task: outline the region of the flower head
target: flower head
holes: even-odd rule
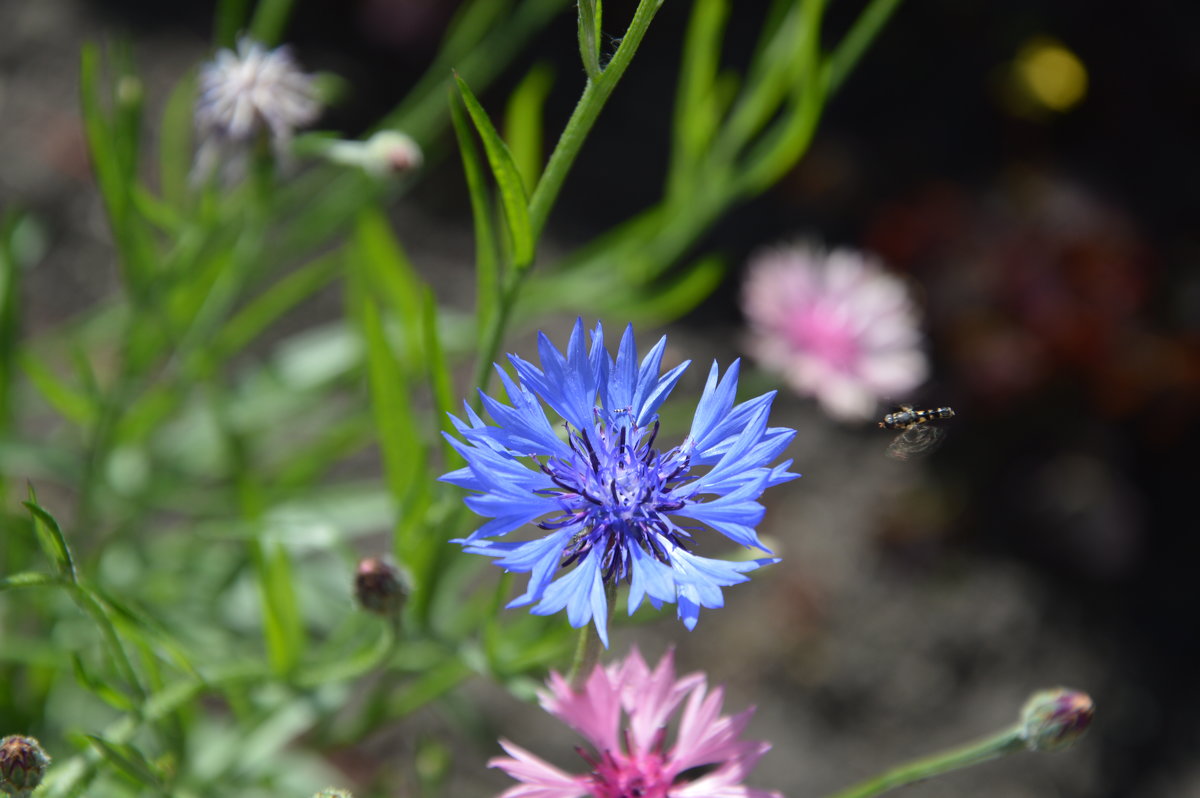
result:
[[[597,665],[578,693],[559,674],[551,674],[548,691],[541,696],[542,707],[581,734],[594,749],[575,748],[591,770],[583,775],[568,774],[506,740],[500,742],[510,757],[497,758],[488,763],[523,783],[504,792],[499,798],[623,798],[634,795],[649,798],[780,798],[777,792],[752,789],[740,784],[771,745],[766,742],[738,740],[750,719],[753,707],[733,716],[721,715],[723,692],[719,687],[708,693],[705,676],[699,672],[676,679],[670,651],[651,671],[636,649],[622,662],[605,667]],[[681,703],[683,708],[672,745],[667,744],[667,726]]]
[[[846,249],[826,252],[812,245],[798,245],[767,251],[751,261],[743,290],[743,307],[751,332],[748,350],[764,367],[779,372],[797,394],[815,396],[828,413],[841,419],[863,419],[872,415],[878,400],[907,392],[923,382],[929,368],[921,347],[918,312],[903,282],[870,257]]]
[[[0,792],[19,798],[30,795],[34,789],[42,782],[50,763],[50,759],[35,738],[18,735],[9,735],[0,740]]]
[[[571,624],[577,628],[592,620],[607,646],[607,586],[628,581],[630,615],[647,598],[657,609],[665,602],[678,603],[678,615],[689,629],[696,625],[700,607],[722,607],[722,587],[748,580],[744,574],[776,559],[728,561],[698,556],[689,549],[699,521],[739,544],[769,553],[753,530],[765,512],[757,500],[765,489],[798,476],[787,471],[791,461],[770,465],[794,437],[794,430],[766,426],[773,392],[736,405],[737,361],[721,376],[714,362],[688,434],[678,447],[658,449],[659,409],[688,365],[687,361],[660,375],[665,337],[638,363],[632,325],[623,334],[615,360],[605,349],[601,325],[595,326],[589,350],[581,320],[577,321],[564,357],[543,334],[539,336],[540,368],[512,354],[509,358],[521,382],[497,366],[510,405],[482,394],[483,406],[496,424],[487,424],[468,406],[465,421],[452,419],[463,440],[449,438],[468,463],[442,479],[472,491],[465,503],[488,521],[461,542],[466,551],[494,557],[507,570],[531,574],[527,590],[508,606],[532,605],[534,614],[551,614],[566,608]],[[530,541],[491,540],[533,523],[548,534]],[[562,419],[562,437],[547,417],[539,398]]]
[[[316,93],[312,76],[302,72],[286,46],[271,50],[243,36],[238,42],[236,52],[225,48],[201,69],[194,122],[203,144],[197,158],[197,172],[207,172],[224,150],[244,151],[263,135],[268,135],[277,157],[283,157],[296,129],[312,123],[321,113],[321,104]]]
[[[377,557],[367,557],[360,560],[356,570],[354,590],[356,599],[362,608],[377,615],[394,616],[400,612],[407,598],[407,592],[399,570],[385,559]]]
[[[1035,693],[1025,704],[1021,712],[1022,736],[1029,749],[1037,751],[1055,751],[1068,747],[1086,732],[1094,716],[1094,705],[1090,696],[1083,692],[1066,688],[1056,688]]]

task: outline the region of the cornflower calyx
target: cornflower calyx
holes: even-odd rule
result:
[[[489,520],[466,539],[456,540],[469,552],[494,557],[505,570],[530,573],[528,589],[508,606],[533,605],[534,614],[550,614],[566,608],[571,625],[579,627],[592,620],[606,644],[607,589],[619,582],[628,582],[630,614],[646,599],[657,608],[671,601],[688,629],[696,625],[700,607],[722,607],[721,588],[747,580],[744,574],[776,559],[730,561],[701,557],[689,550],[693,532],[708,526],[738,544],[766,552],[754,529],[765,511],[757,500],[765,489],[799,476],[788,471],[791,461],[770,465],[794,437],[794,430],[766,426],[773,393],[735,404],[738,365],[735,361],[722,377],[714,362],[687,436],[679,446],[664,450],[658,446],[659,409],[687,367],[686,362],[660,374],[665,337],[638,364],[632,327],[624,332],[615,359],[604,348],[602,326],[596,325],[589,349],[581,321],[576,324],[564,357],[543,334],[539,341],[540,368],[514,355],[509,358],[521,382],[497,368],[511,405],[482,394],[483,407],[496,423],[488,424],[467,405],[465,420],[452,419],[460,437],[447,436],[468,465],[442,478],[472,492],[464,500],[471,509]],[[518,542],[494,540],[531,523],[548,534],[538,539]],[[560,437],[543,409],[543,402],[561,418],[567,435]]]

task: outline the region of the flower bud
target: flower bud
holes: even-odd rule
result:
[[[11,734],[0,741],[0,789],[7,795],[24,797],[29,795],[42,781],[50,760],[35,738]]]
[[[367,611],[385,616],[393,616],[398,614],[402,608],[407,597],[407,593],[398,570],[384,559],[376,557],[362,558],[358,565],[355,580],[355,596],[360,606]]]
[[[398,177],[419,168],[423,162],[423,154],[416,142],[406,134],[392,130],[382,130],[364,141],[350,140],[337,140],[322,143],[316,153],[335,163],[360,168],[376,178]]]
[[[423,153],[415,141],[406,134],[390,130],[384,130],[373,135],[365,143],[366,154],[362,166],[369,172],[378,176],[393,176],[403,174],[419,168],[423,162]]]
[[[313,795],[313,798],[352,798],[352,794],[346,790],[329,787]]]
[[[1065,688],[1057,688],[1037,692],[1026,702],[1021,714],[1021,735],[1029,749],[1035,751],[1055,751],[1068,747],[1086,731],[1094,715],[1094,706],[1092,700],[1086,693]]]

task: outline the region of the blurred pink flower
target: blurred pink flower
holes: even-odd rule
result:
[[[731,717],[720,715],[723,693],[719,687],[708,693],[704,674],[693,673],[676,680],[671,652],[666,653],[652,672],[635,648],[624,661],[606,667],[597,665],[580,692],[575,692],[564,678],[552,672],[547,691],[540,696],[543,707],[589,740],[595,752],[576,747],[592,771],[583,775],[568,774],[506,740],[500,742],[509,757],[495,758],[488,765],[500,768],[522,783],[506,790],[499,798],[623,798],[634,794],[643,798],[780,798],[780,793],[744,787],[741,782],[769,747],[769,743],[738,740],[753,712],[753,707]],[[675,709],[686,700],[672,747],[666,747],[667,728]],[[690,779],[688,770],[705,767]]]
[[[874,414],[878,400],[903,396],[925,380],[929,367],[922,346],[918,312],[904,282],[871,257],[851,250],[826,251],[812,244],[800,244],[768,250],[751,260],[743,289],[743,309],[751,329],[747,350],[765,368],[778,372],[797,394],[814,396],[828,414],[843,420],[864,419]]]

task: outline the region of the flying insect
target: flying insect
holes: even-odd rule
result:
[[[899,411],[887,414],[878,424],[879,428],[900,432],[887,447],[887,455],[899,460],[908,460],[930,453],[941,443],[946,430],[932,422],[944,421],[954,417],[955,413],[951,407],[941,407],[934,409],[917,410],[910,405],[901,405]]]

